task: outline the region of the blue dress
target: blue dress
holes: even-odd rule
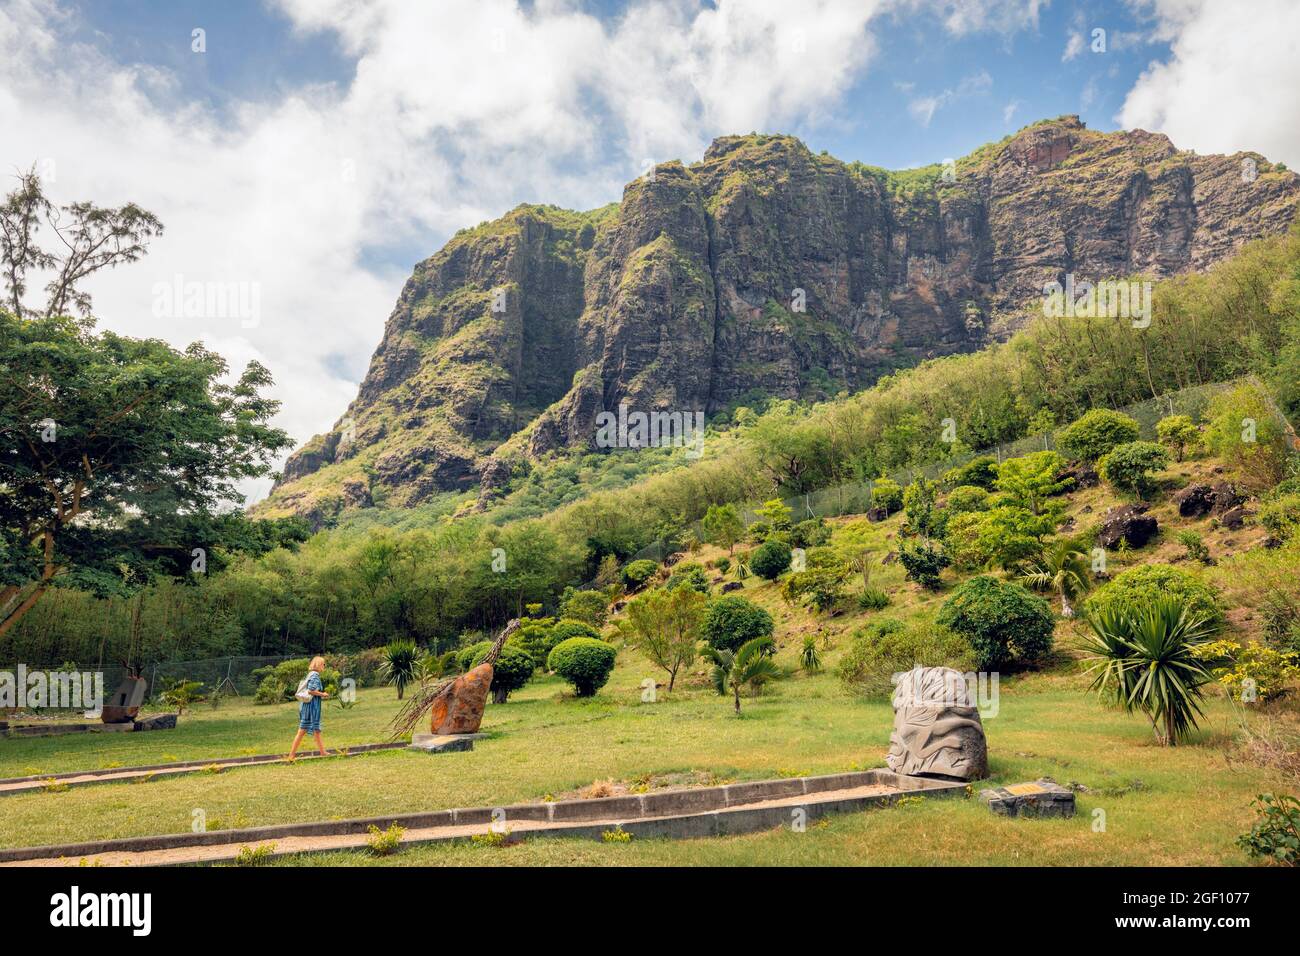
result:
[[[321,697],[312,697],[310,701],[300,702],[300,728],[313,733],[321,732]],[[321,679],[317,672],[311,671],[308,675],[306,689],[316,691],[324,691]]]

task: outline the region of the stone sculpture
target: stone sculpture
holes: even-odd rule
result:
[[[900,774],[976,780],[988,776],[987,746],[978,710],[974,705],[964,675],[955,669],[940,667],[919,667],[898,676],[893,697],[894,727],[886,760],[891,770]]]

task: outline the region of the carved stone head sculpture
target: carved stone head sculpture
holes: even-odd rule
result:
[[[947,777],[968,780],[982,779],[988,775],[987,746],[979,714],[962,673],[952,668],[919,667],[898,676],[893,698],[894,727],[886,760],[890,769],[899,774]]]

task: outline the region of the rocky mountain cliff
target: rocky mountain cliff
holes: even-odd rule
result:
[[[418,265],[401,293],[356,399],[331,433],[315,437],[291,457],[263,513],[303,513],[319,523],[344,507],[415,504],[442,490],[503,487],[517,460],[561,449],[594,447],[599,413],[619,409],[710,414],[756,396],[816,398],[869,385],[885,372],[933,356],[977,348],[1023,321],[1025,303],[1051,281],[1102,279],[1140,274],[1154,278],[1206,268],[1252,238],[1283,231],[1295,216],[1300,178],[1254,154],[1203,156],[1176,149],[1165,136],[1141,131],[1103,133],[1089,130],[1074,116],[1035,124],[953,163],[897,173],[814,154],[795,137],[757,135],[720,137],[696,164],[665,163],[626,187],[621,203],[583,214],[545,206],[521,206],[500,219],[457,234],[442,250]]]

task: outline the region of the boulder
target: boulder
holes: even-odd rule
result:
[[[975,780],[988,776],[987,746],[978,709],[974,706],[964,675],[955,669],[940,667],[919,667],[899,676],[893,697],[894,727],[886,760],[891,770],[899,774]]]
[[[435,700],[430,711],[430,733],[437,736],[472,733],[479,731],[494,672],[493,664],[484,663],[456,678],[449,691]]]
[[[1241,504],[1245,499],[1236,488],[1226,481],[1217,481],[1212,484],[1202,483],[1190,485],[1175,494],[1174,499],[1181,517],[1198,517],[1207,514],[1222,514]]]
[[[1059,784],[1049,776],[1030,783],[1016,784],[979,791],[980,800],[996,813],[1008,816],[1071,817],[1075,815],[1075,795],[1072,790]]]
[[[1158,522],[1156,518],[1146,513],[1148,506],[1141,504],[1131,504],[1112,509],[1106,513],[1101,528],[1098,533],[1098,542],[1103,548],[1112,549],[1118,547],[1121,541],[1126,541],[1130,548],[1141,548],[1158,532]]]
[[[1219,520],[1222,527],[1232,530],[1238,529],[1242,527],[1246,518],[1249,514],[1245,508],[1239,505],[1226,510],[1222,513]]]
[[[1077,490],[1091,488],[1099,484],[1099,477],[1097,471],[1091,466],[1077,462],[1063,470],[1055,476],[1057,482],[1069,481],[1067,490]]]
[[[135,731],[146,731],[170,729],[175,729],[177,725],[177,714],[156,714],[137,718],[133,722]]]
[[[744,586],[740,581],[731,581],[722,585],[720,591],[724,594],[739,590],[743,590]]]

